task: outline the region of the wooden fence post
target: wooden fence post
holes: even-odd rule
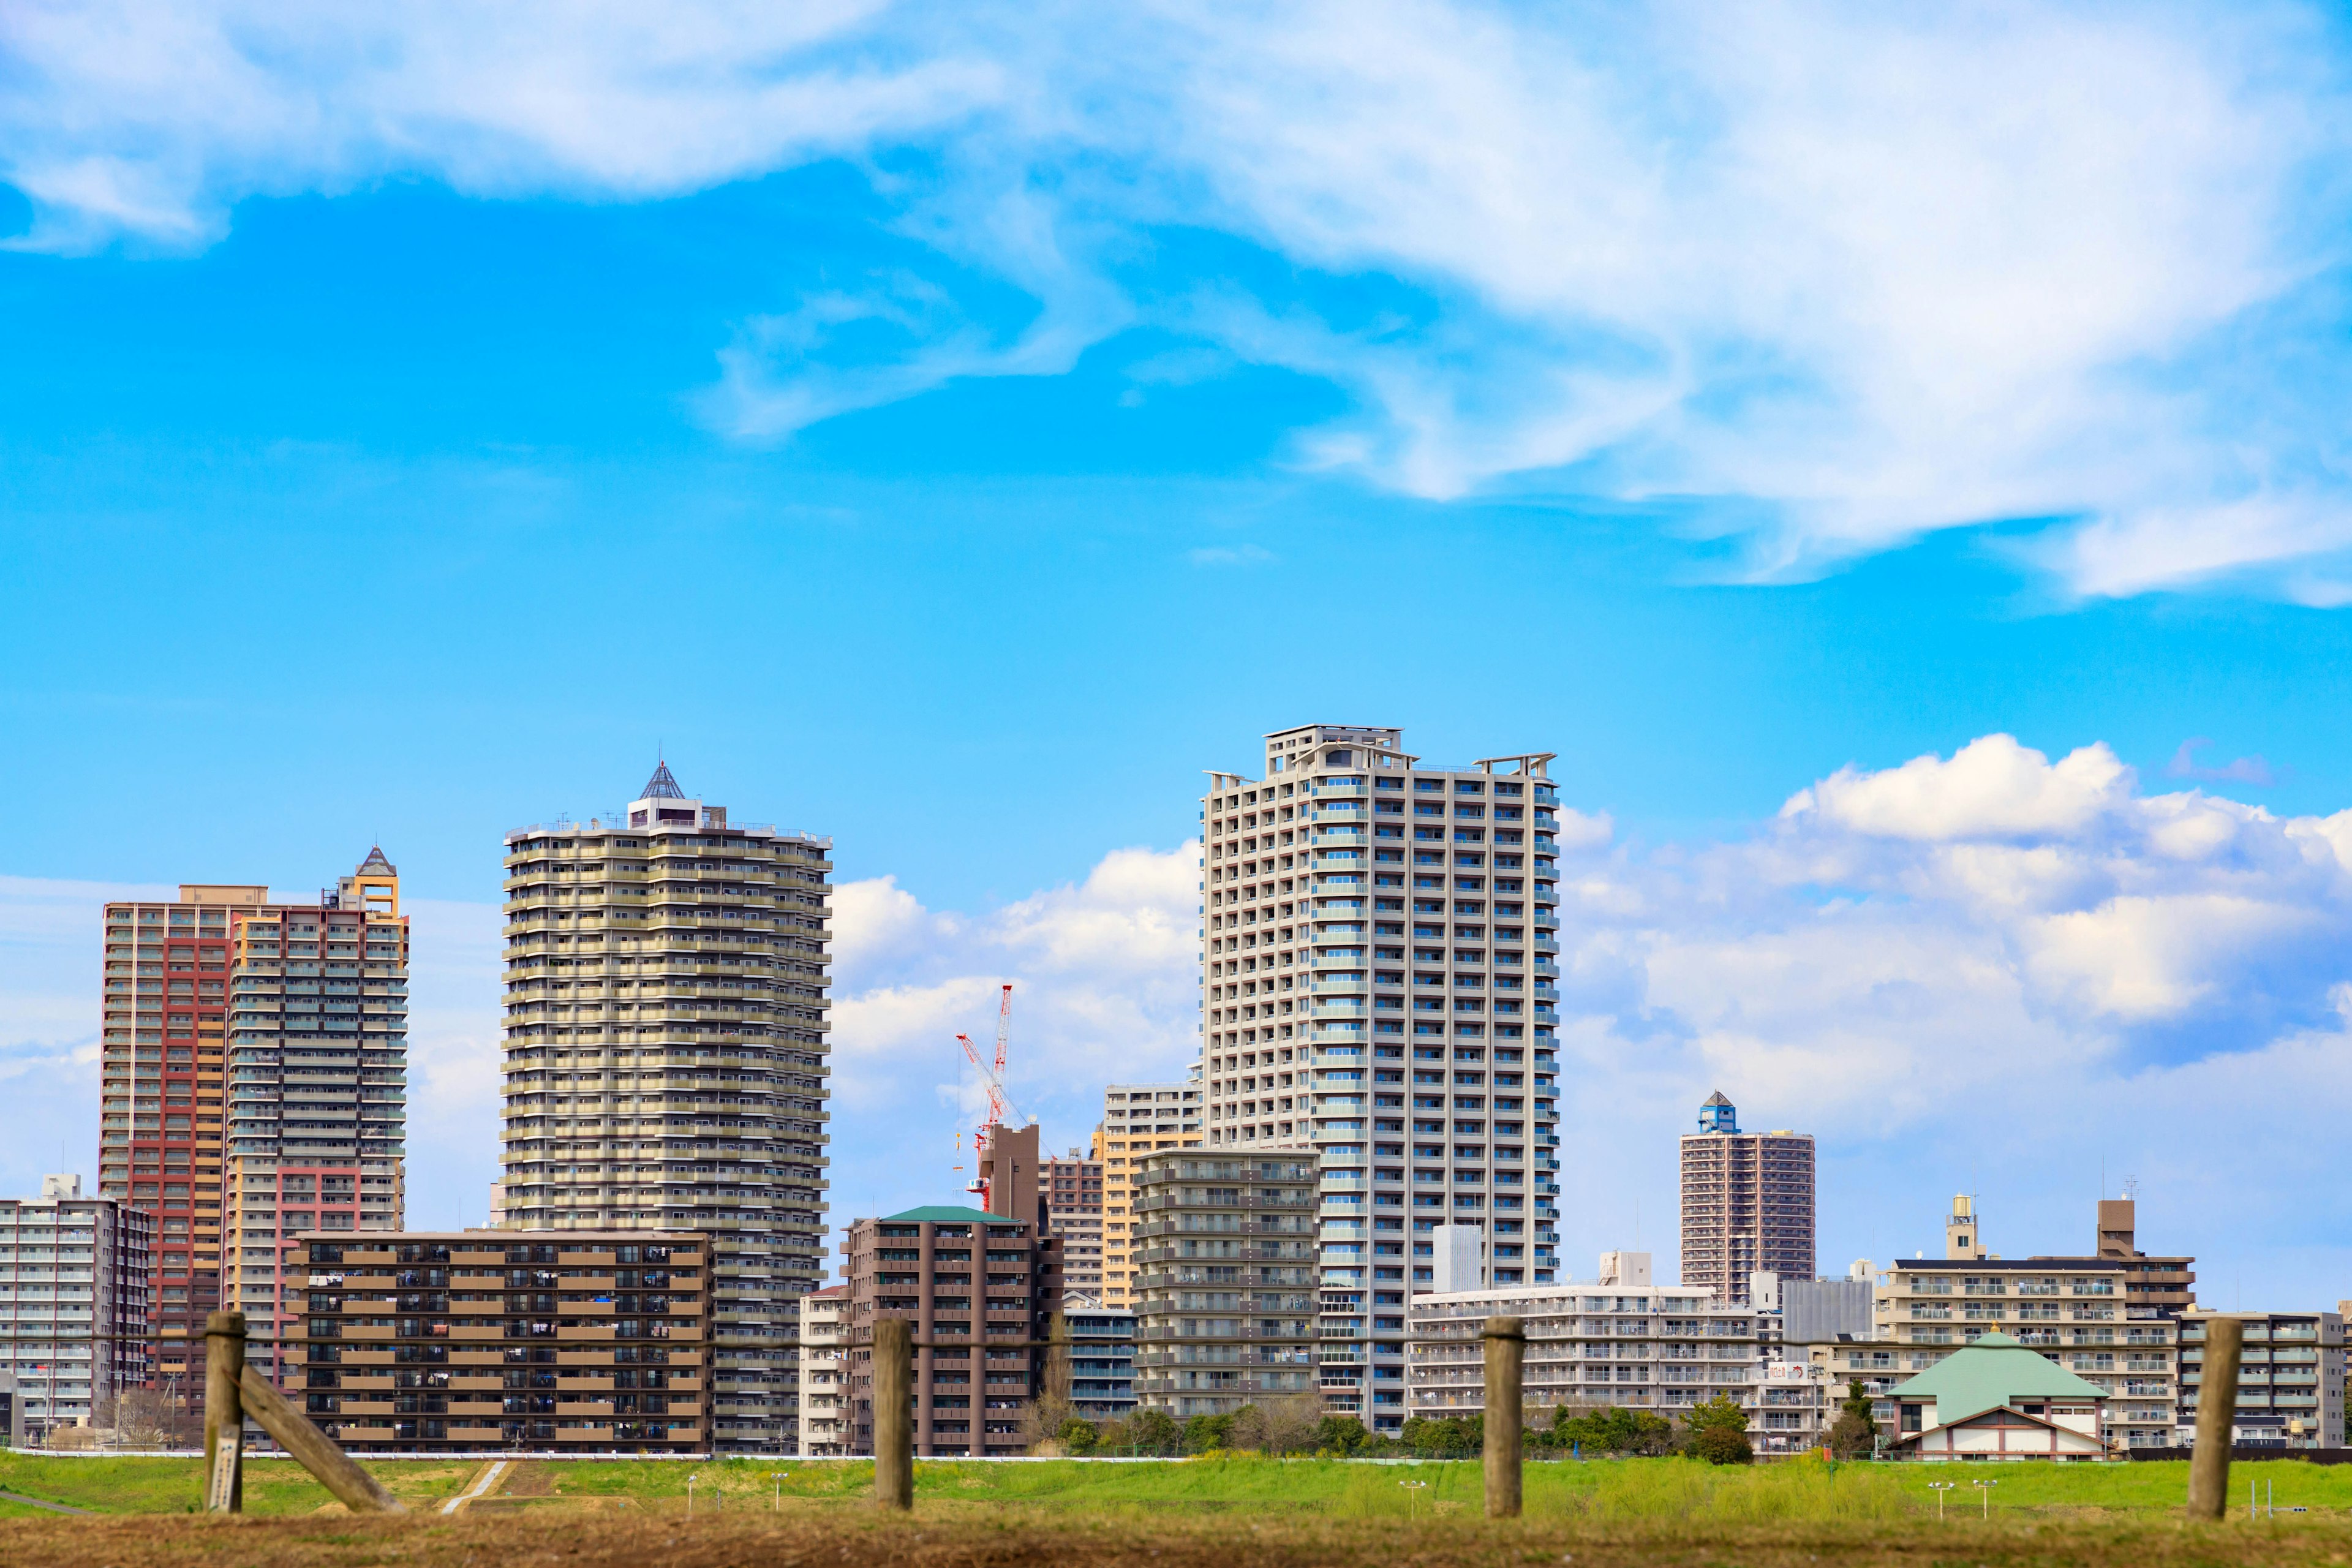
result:
[[[1487,1317],[1484,1325],[1484,1471],[1486,1517],[1493,1519],[1519,1517],[1522,1504],[1522,1400],[1525,1342],[1523,1319],[1514,1316]]]
[[[882,1508],[907,1511],[912,1505],[912,1323],[905,1318],[883,1318],[876,1321],[873,1345],[873,1396],[876,1500]]]
[[[219,1513],[242,1512],[241,1450],[244,1415],[240,1392],[247,1330],[243,1313],[216,1311],[208,1314],[205,1332],[206,1360],[204,1439],[205,1460],[205,1511]]]
[[[2189,1486],[2187,1513],[2191,1519],[2220,1520],[2227,1508],[2228,1479],[2244,1321],[2235,1317],[2212,1316],[2203,1319],[2205,1331],[2195,1441]]]

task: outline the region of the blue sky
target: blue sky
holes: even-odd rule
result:
[[[1696,27],[1672,5],[1556,15],[1461,5],[987,8],[839,4],[764,17],[688,5],[659,20],[411,8],[380,19],[131,0],[12,13],[0,142],[0,742],[26,800],[0,863],[0,1068],[19,1090],[0,1171],[13,1189],[94,1141],[92,900],[109,888],[217,877],[313,888],[382,840],[421,905],[418,1220],[473,1220],[494,1163],[496,850],[506,827],[626,799],[662,745],[690,790],[835,838],[844,883],[840,1197],[845,1210],[937,1195],[893,1142],[918,1112],[942,1146],[969,1108],[950,1044],[1012,974],[1050,1137],[1081,1138],[1093,1085],[1191,1052],[1188,842],[1201,768],[1241,764],[1262,731],[1315,720],[1400,724],[1433,757],[1552,747],[1564,797],[1596,820],[1576,913],[1582,1202],[1564,1237],[1571,1261],[1669,1212],[1671,1138],[1710,1087],[1824,1138],[1823,1266],[1932,1242],[1943,1196],[1973,1182],[2030,1250],[2074,1243],[2105,1156],[2235,1278],[2307,1302],[2352,1282],[2323,1144],[2268,1085],[2326,1104],[2344,1061],[2346,870],[2318,856],[2352,803],[2344,101],[2342,18],[2293,6],[1993,6],[1929,19],[1832,4],[1758,7]],[[2209,1167],[2179,1152],[2179,1116],[2211,1097],[2312,1163]],[[2119,1117],[2093,1137],[2043,1119],[2053,1085]]]

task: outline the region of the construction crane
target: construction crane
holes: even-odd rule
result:
[[[1006,983],[1002,987],[999,1016],[992,1068],[982,1058],[969,1035],[959,1033],[956,1037],[967,1057],[980,1075],[988,1098],[988,1111],[975,1133],[974,1152],[977,1157],[990,1130],[1016,1119],[1003,1084],[1006,1064],[1013,984]],[[981,1196],[983,1209],[988,1205],[988,1182],[979,1175],[964,1190]]]

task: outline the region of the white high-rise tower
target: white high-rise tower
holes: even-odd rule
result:
[[[1403,1423],[1405,1302],[1433,1286],[1433,1229],[1440,1221],[1484,1228],[1492,1284],[1549,1283],[1557,1279],[1557,791],[1546,775],[1549,752],[1440,765],[1404,752],[1397,729],[1311,725],[1267,735],[1263,774],[1213,772],[1202,805],[1202,1055],[1209,1148],[1312,1148],[1320,1155],[1323,1384],[1328,1407],[1389,1432]]]

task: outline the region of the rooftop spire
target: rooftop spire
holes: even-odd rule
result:
[[[680,799],[687,798],[667,766],[666,761],[657,760],[656,771],[642,791],[639,798],[659,798]]]

